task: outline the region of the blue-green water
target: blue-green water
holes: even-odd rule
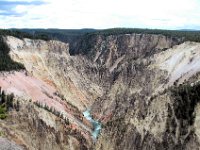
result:
[[[90,110],[87,110],[83,112],[84,117],[89,121],[91,122],[93,126],[93,130],[92,135],[94,139],[95,137],[95,140],[98,136],[100,132],[101,128],[101,123],[95,120],[91,117]]]

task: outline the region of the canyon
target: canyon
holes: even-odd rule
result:
[[[0,120],[0,144],[4,150],[9,145],[10,149],[45,150],[62,150],[66,149],[73,150],[156,150],[164,149],[169,150],[177,149],[184,150],[199,149],[200,145],[200,130],[199,123],[200,105],[199,101],[200,61],[200,42],[185,41],[179,37],[172,37],[160,34],[141,34],[133,33],[129,34],[105,35],[95,34],[66,43],[54,40],[44,40],[23,38],[21,39],[11,36],[4,36],[3,39],[10,49],[9,55],[11,59],[24,65],[25,70],[13,71],[4,71],[0,72],[0,87],[7,94],[14,93],[14,100],[19,103],[19,110],[12,109],[8,111],[8,116],[5,120]]]

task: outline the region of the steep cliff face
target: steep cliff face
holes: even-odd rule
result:
[[[122,35],[112,35],[108,36],[98,35],[87,36],[83,39],[77,41],[72,46],[56,41],[48,41],[23,39],[23,40],[8,36],[5,40],[10,48],[10,55],[12,59],[23,64],[28,73],[14,73],[15,76],[20,74],[25,80],[22,82],[23,88],[11,78],[13,74],[5,77],[0,77],[0,82],[8,92],[18,91],[19,97],[25,97],[22,91],[26,91],[26,95],[30,96],[33,101],[45,102],[53,105],[52,108],[58,106],[57,110],[63,113],[73,125],[69,129],[60,119],[60,124],[55,125],[56,119],[48,119],[40,126],[49,132],[48,123],[54,124],[53,135],[60,135],[60,143],[55,143],[56,137],[50,137],[45,133],[44,139],[49,138],[53,144],[47,142],[39,148],[44,149],[49,149],[48,145],[55,145],[54,149],[73,149],[72,145],[76,145],[76,149],[116,150],[151,149],[198,149],[199,145],[199,109],[199,82],[200,78],[199,74],[200,68],[199,54],[200,44],[192,42],[184,42],[178,38],[167,37],[162,35],[140,34],[126,34]],[[81,113],[88,108],[91,109],[92,117],[102,122],[102,130],[95,143],[92,146],[91,131],[91,124],[82,118]],[[42,143],[36,139],[31,143],[27,140],[21,145],[29,149],[35,149],[34,144],[41,145]],[[42,108],[37,108],[26,102],[22,113],[28,113],[32,114],[32,112],[25,112],[27,106],[37,112]],[[43,115],[47,112],[43,108],[35,119],[38,125],[42,113]],[[75,126],[78,132],[78,136],[72,132],[68,132]],[[30,89],[34,89],[40,96],[35,97],[32,93]],[[28,88],[26,87],[35,81],[37,79],[37,84]],[[20,123],[17,129],[24,134],[24,130],[20,131]],[[35,131],[38,127],[31,123]],[[52,115],[48,113],[48,117],[43,117],[43,120]],[[25,122],[31,122],[27,117]],[[30,135],[21,136],[22,139]],[[32,82],[26,83],[26,79],[30,81]]]
[[[146,59],[155,54],[170,48],[175,45],[180,44],[183,40],[176,38],[168,37],[161,35],[137,34],[127,34],[123,35],[113,35],[109,36],[97,35],[90,36],[85,38],[81,41],[78,41],[75,45],[77,46],[72,47],[71,54],[76,56],[80,55],[94,63],[92,67],[86,67],[86,73],[93,82],[97,83],[105,88],[105,85],[109,89],[113,84],[116,79],[122,74],[126,73],[131,74],[131,72],[135,72],[136,68],[135,64],[147,63]]]
[[[105,96],[96,100],[93,106],[93,111],[95,116],[105,122],[100,136],[96,145],[96,149],[125,149],[127,150],[138,149],[196,149],[199,145],[198,130],[195,126],[197,119],[193,123],[189,123],[188,118],[198,117],[198,109],[196,109],[197,105],[195,101],[199,99],[199,97],[194,98],[190,98],[185,94],[188,98],[186,102],[174,96],[169,88],[174,85],[178,85],[191,80],[195,75],[196,79],[192,81],[196,83],[200,79],[198,74],[199,70],[199,43],[186,42],[165,51],[161,51],[156,54],[153,54],[146,57],[140,56],[138,59],[123,63],[116,68],[118,74],[113,83],[107,91]],[[182,113],[184,112],[182,111],[191,112],[186,115],[188,117],[177,117],[177,112]],[[188,86],[189,89],[194,87]]]
[[[197,102],[187,94],[188,100],[182,100],[185,98],[180,98],[182,94],[179,85],[188,80],[189,85],[184,87],[187,91],[194,88],[190,84],[199,81],[199,73],[199,43],[186,42],[182,43],[181,39],[171,38],[160,35],[145,35],[133,34],[131,35],[124,35],[103,37],[101,36],[91,37],[88,48],[84,40],[81,44],[81,48],[77,48],[76,54],[81,54],[88,59],[97,64],[96,75],[92,80],[99,83],[104,89],[104,95],[95,100],[92,107],[92,111],[94,116],[102,121],[103,128],[96,144],[96,149],[125,149],[127,150],[138,149],[199,149],[198,129],[196,126],[197,120],[191,122],[190,118],[198,118],[198,96],[196,97]],[[172,87],[178,91],[175,95]],[[182,112],[184,115],[176,115]],[[185,114],[181,111],[189,112]],[[179,98],[176,97],[179,92]],[[190,80],[195,77],[196,79]]]
[[[10,55],[13,60],[23,63],[29,73],[35,77],[40,79],[53,86],[57,89],[59,93],[63,95],[66,100],[83,111],[85,109],[92,103],[95,98],[102,95],[102,90],[100,87],[86,78],[88,77],[84,74],[80,74],[84,68],[83,64],[85,60],[79,57],[70,57],[69,52],[68,54],[69,49],[68,44],[56,41],[51,41],[47,42],[40,40],[32,40],[26,39],[22,40],[12,37],[6,37],[5,41],[6,40],[11,50]]]
[[[91,37],[77,44],[77,51],[75,51],[76,54],[80,54],[94,63],[94,65],[87,69],[90,71],[85,72],[93,82],[98,83],[104,90],[104,95],[98,98],[93,105],[93,110],[97,111],[101,108],[106,115],[111,115],[113,110],[116,105],[116,100],[120,95],[125,97],[121,99],[129,99],[133,94],[143,92],[143,95],[150,97],[152,93],[157,93],[160,88],[161,84],[167,79],[165,75],[166,71],[159,68],[149,68],[152,61],[151,57],[155,55],[172,47],[181,43],[181,39],[167,37],[160,35],[136,34],[128,34],[124,35],[106,36],[96,35]],[[130,105],[125,103],[124,101],[124,106],[128,106]],[[98,115],[101,115],[101,109]],[[89,43],[85,44],[87,40]],[[105,99],[106,103],[103,102]],[[88,47],[89,44],[89,49],[87,49]]]

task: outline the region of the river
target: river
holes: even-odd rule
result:
[[[100,132],[101,128],[101,123],[96,120],[93,119],[90,113],[90,110],[89,109],[85,111],[84,110],[83,114],[86,119],[91,122],[93,126],[92,136],[95,140],[97,138]]]

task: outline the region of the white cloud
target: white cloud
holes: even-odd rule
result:
[[[123,27],[130,27],[153,28],[165,28],[169,29],[186,28],[198,27],[200,20],[200,2],[197,0],[130,0],[83,0],[43,0],[48,3],[44,5],[34,6],[17,6],[15,9],[16,12],[22,13],[26,12],[26,14],[20,17],[6,16],[0,16],[0,27],[7,28],[15,27],[22,28],[89,28],[100,28]]]

